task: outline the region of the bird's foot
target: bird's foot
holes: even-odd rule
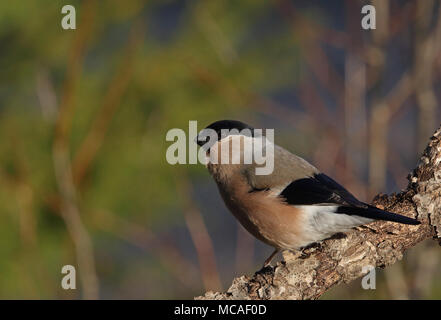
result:
[[[270,266],[270,264],[274,257],[279,251],[279,249],[275,249],[274,251],[265,261],[262,268],[266,268],[266,267]]]
[[[320,242],[315,242],[317,243],[313,243],[301,249],[299,258],[301,259],[305,259],[311,256],[312,253],[317,250],[321,250],[322,248],[322,243]]]

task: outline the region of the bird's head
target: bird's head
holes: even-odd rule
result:
[[[249,137],[254,137],[254,128],[240,121],[234,120],[219,120],[207,126],[205,129],[201,130],[196,139],[196,143],[203,148],[208,152],[211,146],[225,138],[234,135],[241,135]]]

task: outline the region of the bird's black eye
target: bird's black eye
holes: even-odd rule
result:
[[[227,137],[228,135],[228,133],[224,132],[222,132],[222,131],[218,133],[219,139],[219,140],[223,140],[222,139]]]

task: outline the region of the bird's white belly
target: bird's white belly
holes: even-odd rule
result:
[[[302,232],[305,244],[306,245],[328,238],[337,233],[349,231],[351,228],[372,222],[372,219],[362,217],[354,215],[350,215],[339,213],[335,213],[337,206],[318,206],[304,205],[302,206],[295,206],[304,212],[303,217],[304,220]]]

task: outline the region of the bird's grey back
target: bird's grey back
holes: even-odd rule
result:
[[[302,158],[275,144],[274,149],[274,169],[272,173],[268,175],[256,175],[255,171],[256,165],[254,164],[246,167],[244,171],[250,185],[256,189],[264,189],[276,186],[284,187],[292,181],[308,177],[310,177],[319,172],[319,170]]]

